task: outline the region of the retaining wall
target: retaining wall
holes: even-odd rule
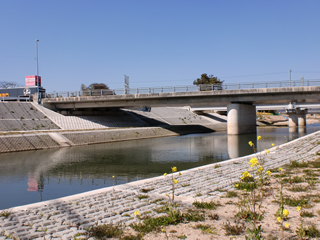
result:
[[[36,133],[26,133],[0,136],[0,153],[20,151],[35,150],[71,146],[92,144],[131,140],[162,137],[176,136],[193,133],[207,133],[215,131],[207,126],[196,125],[192,126],[188,126],[170,126],[165,128],[159,127],[132,128],[124,129],[109,129],[86,131],[57,131],[52,134],[52,132]]]

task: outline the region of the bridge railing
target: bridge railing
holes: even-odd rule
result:
[[[69,97],[92,96],[114,95],[135,94],[163,93],[184,92],[212,91],[221,90],[226,90],[247,89],[270,88],[290,87],[313,86],[320,86],[320,80],[302,80],[282,81],[265,82],[241,83],[219,84],[188,85],[186,86],[170,86],[160,87],[140,88],[118,89],[111,90],[109,89],[103,89],[87,91],[72,91],[64,92],[66,91],[56,92],[50,92],[46,94],[46,98],[60,98]]]

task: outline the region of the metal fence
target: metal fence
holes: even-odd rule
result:
[[[58,98],[69,97],[92,96],[114,95],[135,94],[165,93],[182,92],[214,91],[219,90],[228,90],[247,89],[270,88],[292,87],[311,86],[320,86],[320,80],[306,80],[300,79],[302,80],[283,81],[265,82],[226,84],[208,84],[198,85],[176,86],[159,87],[141,88],[117,89],[112,90],[108,89],[95,90],[87,91],[68,91],[50,92],[46,94],[46,98]]]

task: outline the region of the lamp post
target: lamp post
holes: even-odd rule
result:
[[[38,102],[39,103],[40,103],[40,99],[39,86],[39,75],[38,60],[38,44],[39,40],[37,38],[36,41],[36,57],[37,63],[36,61],[37,73],[36,78],[37,86],[38,100],[37,98]]]

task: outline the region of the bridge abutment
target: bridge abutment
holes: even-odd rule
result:
[[[227,105],[227,130],[228,134],[235,134],[254,133],[256,132],[256,108],[254,105],[242,103],[233,103]]]

